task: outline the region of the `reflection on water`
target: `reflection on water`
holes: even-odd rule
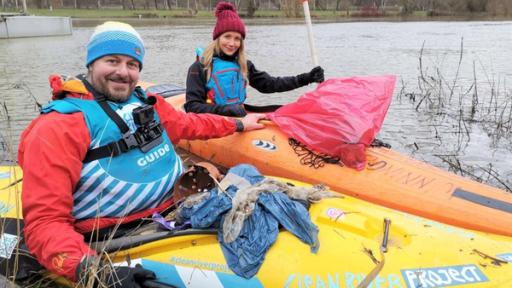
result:
[[[502,88],[498,105],[505,105],[511,89],[504,84],[510,83],[512,62],[511,52],[512,42],[512,22],[360,22],[348,23],[316,24],[314,30],[319,61],[326,71],[326,77],[342,77],[356,75],[396,74],[399,80],[393,102],[379,138],[391,143],[394,149],[444,168],[449,165],[437,156],[457,152],[459,161],[475,167],[484,167],[491,163],[502,179],[512,181],[511,133],[495,142],[481,126],[469,123],[468,142],[459,149],[458,137],[447,135],[457,129],[457,123],[447,118],[441,121],[427,109],[414,110],[417,103],[412,103],[405,97],[397,97],[402,92],[417,90],[419,70],[419,52],[424,42],[423,68],[432,75],[440,75],[448,83],[457,77],[455,93],[457,98],[473,85],[475,70],[481,104],[488,102],[492,89]],[[54,73],[72,75],[84,72],[85,45],[92,32],[92,27],[77,27],[71,36],[0,40],[0,103],[4,106],[0,110],[2,135],[15,146],[21,132],[38,113],[31,95],[42,104],[49,100],[48,75]],[[154,82],[184,85],[188,67],[194,60],[194,49],[199,46],[206,46],[211,37],[212,27],[210,23],[191,26],[166,25],[154,26],[142,26],[137,28],[144,40],[147,50],[142,79]],[[249,57],[258,69],[267,71],[274,76],[295,75],[312,69],[305,26],[293,24],[276,26],[268,25],[248,25],[246,42]],[[253,104],[282,104],[295,100],[301,93],[313,89],[313,85],[291,92],[278,94],[262,95],[251,89],[248,101]],[[463,41],[463,60],[457,75],[462,37]],[[11,121],[9,130],[5,120],[8,116]],[[439,133],[445,133],[441,139]],[[488,180],[497,185],[496,181]]]

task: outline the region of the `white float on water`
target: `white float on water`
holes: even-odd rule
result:
[[[72,22],[70,17],[60,17],[38,16],[20,16],[4,15],[0,14],[0,38],[13,38],[26,37],[49,36],[69,35],[72,34]]]

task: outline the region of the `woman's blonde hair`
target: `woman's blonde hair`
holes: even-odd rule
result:
[[[204,68],[206,72],[206,82],[208,82],[211,76],[213,57],[215,55],[219,55],[221,51],[219,37],[211,42],[204,50],[200,61]],[[248,82],[247,73],[248,73],[247,62],[244,50],[244,41],[245,40],[241,39],[240,46],[238,50],[238,63],[240,67],[240,70],[244,78],[244,80]]]

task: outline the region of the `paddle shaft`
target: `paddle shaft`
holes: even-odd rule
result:
[[[383,239],[381,245],[381,249],[383,253],[386,253],[388,248],[389,230],[391,222],[391,220],[387,218],[385,218],[384,221],[384,232]]]
[[[314,66],[319,66],[318,61],[314,43],[314,39],[313,35],[311,18],[310,13],[309,7],[308,0],[304,0],[302,3],[303,5],[305,18],[308,34],[309,43],[310,51]]]
[[[383,237],[379,251],[380,252],[381,260],[363,280],[363,281],[359,283],[358,288],[365,288],[369,286],[372,281],[376,278],[382,269],[385,264],[385,255],[383,255],[387,252],[388,248],[387,246],[388,244],[389,232],[391,221],[390,219],[386,218],[384,218],[384,230]]]

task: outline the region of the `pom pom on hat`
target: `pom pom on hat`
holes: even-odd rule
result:
[[[234,5],[228,2],[219,2],[216,7],[215,14],[217,21],[213,31],[213,40],[217,39],[221,35],[226,32],[232,31],[240,33],[245,40],[245,26],[243,22],[237,13],[236,9]]]
[[[143,41],[137,31],[133,27],[128,24],[114,21],[109,21],[97,26],[88,43],[87,47],[86,66],[88,66],[96,60],[104,56],[117,54],[124,55],[131,57],[138,61],[140,65],[140,69],[142,69],[143,59],[145,52]]]
[[[215,13],[215,17],[219,18],[220,13],[224,12],[229,10],[235,13],[237,13],[236,9],[232,3],[226,2],[220,2],[216,7]]]

